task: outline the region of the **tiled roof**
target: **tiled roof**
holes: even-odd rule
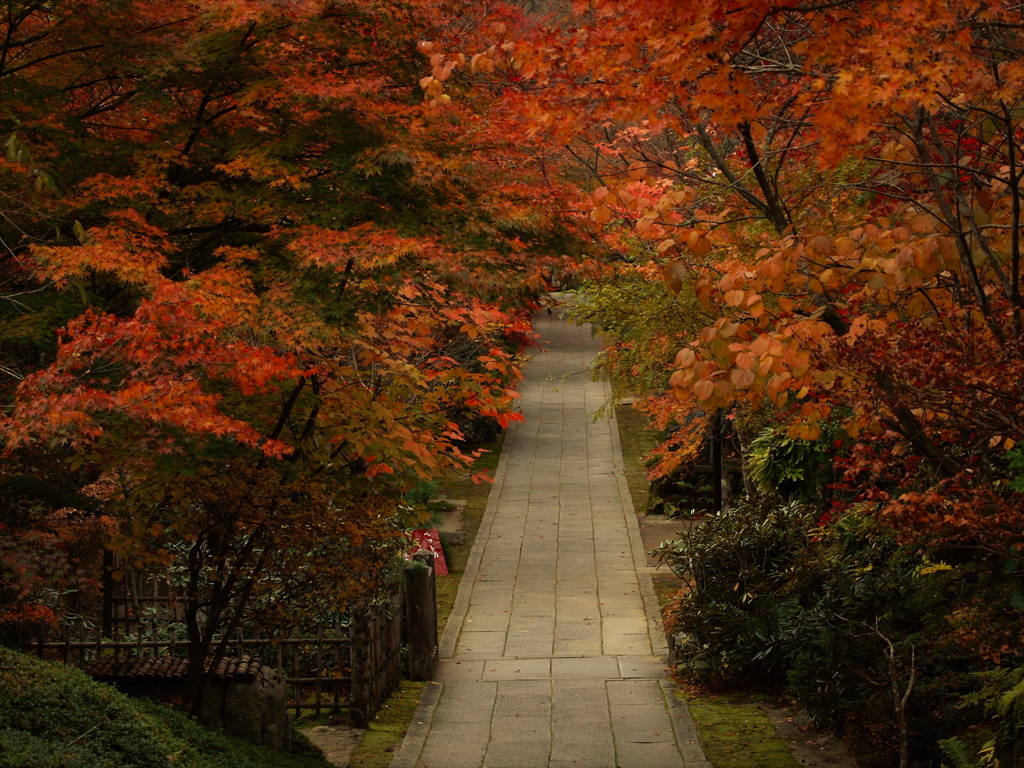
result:
[[[106,657],[85,666],[82,670],[96,679],[107,682],[126,681],[150,681],[179,679],[184,677],[189,667],[189,661],[184,658],[168,656],[156,657],[142,657],[131,656],[122,658]],[[221,679],[238,679],[254,680],[262,664],[260,658],[243,655],[242,657],[222,658],[215,667],[207,666],[207,673]]]

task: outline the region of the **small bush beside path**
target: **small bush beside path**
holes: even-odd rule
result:
[[[764,705],[757,696],[735,693],[727,697],[710,695],[697,688],[688,688],[684,696],[698,730],[707,759],[716,768],[795,768],[800,765],[807,766],[824,765],[857,768],[842,743],[810,727],[787,724],[790,738],[783,738],[773,723],[780,720],[781,708]],[[625,467],[643,468],[644,456],[652,442],[646,426],[646,418],[627,404],[616,410]],[[659,532],[666,539],[676,539],[678,531],[699,523],[684,519],[662,521],[659,515],[658,522],[645,526],[641,519],[645,548],[654,549],[659,542],[654,540]],[[655,577],[656,590],[663,606],[670,601],[671,595],[684,585],[663,566]],[[639,475],[629,484],[634,506],[641,514],[651,504],[646,481],[640,482]]]
[[[185,715],[161,704],[127,697],[113,687],[93,681],[76,668],[44,661],[0,646],[0,711],[4,714],[0,729],[0,768],[194,768],[330,768],[320,752],[297,734],[292,753],[275,752],[204,728]]]

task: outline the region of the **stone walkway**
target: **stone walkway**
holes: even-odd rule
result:
[[[510,427],[486,512],[442,644],[437,680],[427,685],[419,709],[391,768],[707,768],[692,720],[664,674],[666,646],[655,625],[657,605],[622,467],[617,428],[612,418],[591,419],[608,398],[607,384],[591,382],[588,368],[599,347],[587,330],[543,313],[536,321],[545,348],[526,366],[521,405],[526,422]]]

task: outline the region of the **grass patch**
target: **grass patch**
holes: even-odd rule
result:
[[[649,429],[647,416],[630,405],[622,405],[615,409],[616,420],[618,424],[624,464],[624,471],[635,510],[639,514],[645,514],[650,506],[649,485],[644,459],[664,438],[663,434]]]
[[[402,680],[399,688],[387,701],[370,724],[359,744],[355,746],[350,757],[350,765],[354,768],[387,768],[392,760],[403,739],[417,707],[425,683]]]
[[[692,699],[688,701],[688,706],[699,731],[706,758],[716,768],[800,768],[800,764],[792,755],[786,743],[780,738],[771,722],[762,710],[751,704],[742,705],[723,698],[709,699]]]
[[[660,605],[663,609],[679,592],[681,587],[680,579],[673,574],[652,574],[652,580],[654,589]]]

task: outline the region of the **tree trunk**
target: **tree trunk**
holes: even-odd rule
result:
[[[724,479],[722,455],[723,444],[722,431],[722,413],[719,408],[711,419],[710,438],[710,454],[712,474],[713,496],[714,511],[719,514],[723,508],[723,483]]]
[[[744,429],[734,424],[734,428],[740,448],[740,464],[742,481],[745,494],[749,497],[753,497],[756,493],[756,489],[750,476],[750,470],[748,460],[751,439]]]
[[[198,609],[195,602],[190,601],[186,606],[186,625],[188,636],[188,659],[189,663],[184,682],[185,704],[192,715],[198,717],[201,713],[206,684],[205,666],[208,656],[212,638],[208,636],[201,630],[198,619]]]

